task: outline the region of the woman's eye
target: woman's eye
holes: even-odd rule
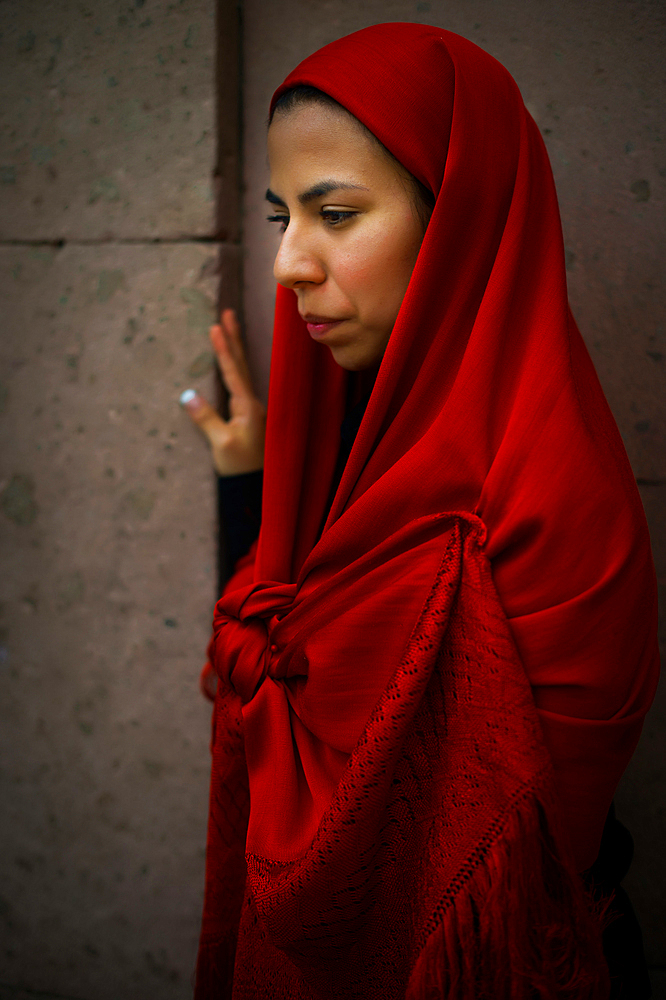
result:
[[[358,213],[354,211],[337,210],[321,209],[320,215],[327,225],[333,227],[338,226],[347,221]],[[285,214],[267,216],[267,221],[271,223],[278,223],[280,226],[280,232],[284,234],[289,222],[289,216]]]
[[[280,223],[280,232],[284,233],[287,227],[289,220],[289,216],[282,214],[284,215],[278,215],[268,216],[267,219],[270,223]]]
[[[358,213],[354,211],[332,210],[322,209],[320,214],[327,224],[332,226],[336,226],[347,221]]]

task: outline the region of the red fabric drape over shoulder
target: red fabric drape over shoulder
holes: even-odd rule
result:
[[[230,980],[241,901],[239,859],[245,848],[249,872],[240,926],[234,995],[272,996],[457,997],[507,996],[602,996],[603,987],[580,955],[588,932],[575,881],[566,874],[568,850],[578,871],[592,864],[616,784],[633,751],[656,683],[655,588],[646,524],[625,451],[567,302],[561,228],[552,176],[543,142],[509,74],[479,47],[447,31],[418,24],[383,24],[339,39],[303,61],[275,93],[305,82],[331,95],[366,125],[437,198],[421,251],[322,536],[317,540],[335,464],[347,377],[324,348],[309,339],[291,291],[278,288],[269,398],[262,526],[256,554],[217,605],[211,659],[222,681],[216,705],[206,905],[197,997],[213,997]],[[581,920],[566,971],[547,964],[555,930]],[[555,900],[549,841],[564,860],[557,879],[569,888]]]

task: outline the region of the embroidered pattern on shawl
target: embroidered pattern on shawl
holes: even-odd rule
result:
[[[445,997],[455,1000],[520,1000],[532,998],[604,998],[606,989],[598,933],[576,876],[559,854],[552,834],[557,825],[551,763],[543,742],[533,700],[483,554],[484,529],[476,517],[449,514],[442,564],[399,666],[366,725],[311,846],[301,859],[280,863],[252,855],[247,856],[248,882],[235,967],[234,1000],[273,996],[306,1000],[389,1000]],[[230,994],[232,959],[242,889],[237,845],[246,821],[246,777],[238,767],[241,755],[230,753],[226,771],[219,760],[211,800],[211,845],[217,861],[213,904],[219,918],[203,928],[197,994],[199,999]],[[230,713],[238,699],[227,690],[218,700]]]

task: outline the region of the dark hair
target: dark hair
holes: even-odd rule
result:
[[[268,127],[272,122],[276,112],[287,114],[295,108],[311,104],[317,104],[344,111],[399,169],[403,173],[411,188],[414,206],[425,230],[436,202],[434,193],[410,172],[365,125],[343,106],[328,94],[310,85],[297,85],[282,93],[271,110],[268,120]]]

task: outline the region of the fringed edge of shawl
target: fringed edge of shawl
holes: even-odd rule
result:
[[[546,817],[552,811],[532,794],[513,806],[491,843],[479,848],[475,861],[469,864],[458,882],[459,888],[443,901],[411,972],[405,1000],[607,1000],[610,988],[607,966],[602,951],[601,932],[609,922],[607,913],[610,900],[596,903],[571,865],[561,855]]]

